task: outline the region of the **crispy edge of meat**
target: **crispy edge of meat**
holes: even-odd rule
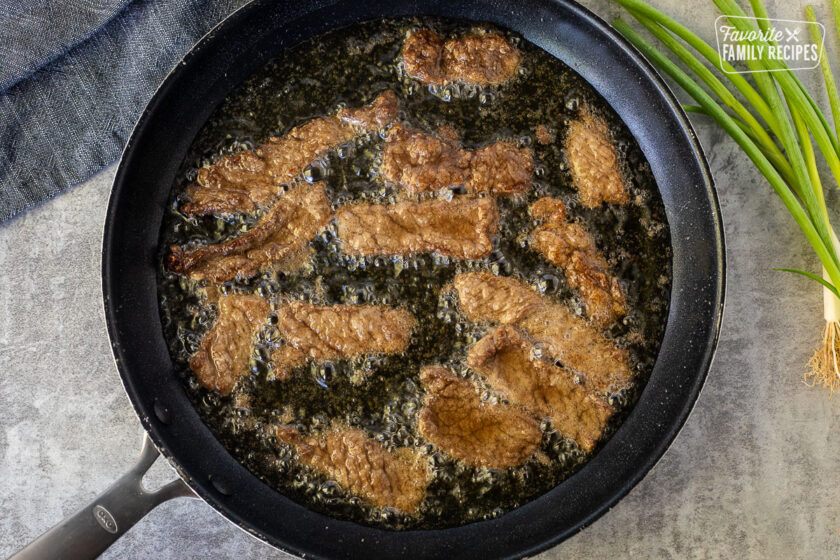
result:
[[[581,376],[582,382],[598,392],[618,391],[626,387],[633,377],[630,367],[628,351],[617,347],[584,319],[575,315],[562,303],[555,303],[539,294],[529,286],[513,278],[495,275],[485,271],[457,274],[452,283],[458,295],[460,308],[469,321],[509,324],[517,326],[524,331],[536,342],[545,345],[547,352],[567,369]]]
[[[570,123],[564,142],[564,150],[575,187],[578,191],[580,201],[585,207],[594,208],[599,206],[604,202],[621,205],[629,202],[629,194],[620,170],[616,148],[610,137],[607,123],[601,117],[594,115],[588,107],[583,107],[579,117]]]
[[[272,357],[275,367],[275,375],[280,379],[287,378],[293,368],[303,365],[309,360],[328,361],[359,356],[365,354],[392,354],[404,352],[418,323],[412,314],[403,309],[377,305],[340,305],[320,306],[298,301],[294,301],[278,306],[276,313],[278,320],[276,327],[287,343],[274,351]]]
[[[334,115],[315,118],[293,128],[281,137],[274,137],[256,148],[223,157],[215,163],[198,170],[196,182],[187,187],[186,194],[190,200],[181,205],[180,211],[188,216],[207,215],[226,216],[242,212],[252,213],[271,204],[283,191],[283,185],[294,181],[312,161],[361,134],[377,130],[391,123],[396,119],[399,107],[398,97],[389,90],[382,93],[370,104],[364,107],[340,110]]]
[[[380,172],[385,181],[404,187],[411,194],[434,192],[445,188],[462,187],[469,193],[486,193],[494,195],[515,195],[525,193],[530,187],[534,166],[531,148],[520,148],[508,141],[497,141],[476,150],[463,149],[452,139],[449,131],[444,128],[440,137],[396,124],[390,130],[385,141]]]
[[[275,379],[280,380],[285,380],[291,377],[293,370],[298,367],[305,365],[308,359],[305,353],[290,344],[284,344],[272,352],[271,359],[273,366],[273,371]]]
[[[342,206],[337,211],[337,230],[343,252],[352,255],[400,255],[422,253],[434,253],[460,259],[477,259],[489,255],[493,248],[492,237],[498,232],[499,214],[495,200],[489,197],[481,198],[456,197],[451,201],[436,199],[419,202],[400,202],[388,205],[359,203]]]
[[[419,417],[418,429],[421,436],[450,455],[471,465],[493,468],[506,468],[522,464],[537,451],[541,440],[540,424],[535,418],[520,408],[504,404],[490,404],[481,401],[476,387],[472,381],[458,377],[443,366],[427,366],[420,371],[420,378],[426,393]]]
[[[568,284],[581,295],[583,304],[591,323],[599,328],[605,328],[627,313],[626,299],[617,278],[611,273],[609,265],[597,246],[593,237],[581,224],[567,219],[565,206],[561,200],[543,196],[531,206],[531,215],[542,222],[530,233],[530,246],[551,263],[563,269]]]
[[[378,507],[389,507],[411,514],[416,513],[425,497],[430,477],[428,462],[416,449],[404,447],[391,452],[380,442],[375,440],[362,429],[334,423],[326,432],[316,436],[305,436],[295,428],[287,426],[277,426],[274,432],[278,440],[294,448],[300,461],[304,464],[332,479],[347,491]]]
[[[363,132],[374,132],[393,123],[397,118],[400,107],[400,103],[396,94],[390,90],[386,90],[378,95],[371,104],[357,108],[346,108],[339,111],[336,117]]]
[[[224,395],[229,394],[240,377],[248,374],[248,365],[255,337],[266,323],[270,312],[270,305],[268,301],[258,296],[235,294],[220,296],[217,303],[218,315],[215,322],[202,339],[199,349],[192,357],[189,364],[201,384],[209,390],[214,390]]]
[[[550,418],[555,429],[569,436],[585,451],[591,451],[599,440],[613,411],[606,401],[575,382],[571,373],[562,368],[534,356],[534,344],[518,329],[509,325],[503,325],[494,329],[475,344],[469,351],[467,362],[470,367],[485,377],[494,389],[506,395],[511,402],[522,406],[540,417]]]
[[[403,66],[407,75],[425,84],[444,85],[454,82],[470,83],[480,85],[492,85],[504,83],[514,77],[521,60],[521,53],[501,35],[496,33],[472,34],[445,40],[432,30],[422,29],[410,33],[404,41],[401,56]]]
[[[296,257],[306,257],[302,255],[309,243],[326,226],[333,217],[332,209],[323,184],[298,184],[277,200],[251,230],[220,243],[208,244],[188,251],[173,244],[167,258],[167,268],[178,274],[188,274],[194,280],[208,279],[218,284],[238,277],[250,278],[274,264],[286,260],[290,265],[296,262]],[[298,258],[299,264],[304,265],[305,258]]]

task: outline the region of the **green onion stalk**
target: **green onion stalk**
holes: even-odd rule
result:
[[[678,63],[667,57],[619,17],[612,25],[647,58],[682,88],[697,104],[683,106],[688,111],[708,116],[727,132],[767,180],[795,221],[822,264],[822,274],[790,268],[775,269],[795,273],[820,283],[823,288],[826,325],[822,343],[810,361],[805,376],[806,383],[823,385],[831,393],[840,386],[840,244],[830,221],[822,182],[840,186],[840,99],[814,8],[807,5],[805,15],[813,41],[822,49],[819,64],[829,101],[832,119],[827,118],[801,82],[784,61],[771,59],[747,61],[749,73],[741,73],[721,58],[716,50],[685,26],[641,0],[612,0],[619,4],[671,53]],[[760,32],[768,30],[767,12],[762,0],[749,0],[755,20],[749,18],[735,0],[712,0],[738,33],[742,45],[771,46],[770,34]],[[831,0],[835,28],[840,34],[840,0]],[[828,173],[820,175],[816,154],[821,156],[828,168]]]

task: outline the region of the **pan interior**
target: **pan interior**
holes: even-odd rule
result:
[[[554,488],[592,458],[561,433],[545,427],[538,455],[519,467],[500,469],[468,466],[427,445],[417,433],[417,417],[423,398],[417,373],[425,365],[444,363],[464,375],[471,375],[464,363],[467,350],[490,329],[466,320],[446,287],[457,273],[481,269],[519,278],[582,314],[579,296],[567,285],[563,270],[544,260],[523,241],[534,225],[528,206],[543,195],[563,199],[571,217],[590,230],[626,291],[630,313],[607,332],[620,348],[628,348],[637,378],[630,388],[609,398],[617,410],[603,440],[616,430],[631,411],[653,367],[665,327],[670,289],[670,238],[665,213],[650,167],[626,126],[594,90],[565,64],[513,33],[507,37],[524,55],[517,78],[498,87],[425,87],[403,75],[398,64],[402,43],[409,30],[429,27],[448,37],[493,28],[438,18],[407,18],[356,24],[305,41],[269,62],[230,94],[197,135],[178,173],[161,231],[159,293],[162,322],[176,370],[194,407],[225,448],[265,483],[301,504],[327,515],[390,529],[449,527],[497,517]],[[201,287],[169,272],[164,264],[168,246],[209,243],[234,236],[254,223],[251,217],[187,219],[178,210],[184,187],[194,181],[197,169],[231,153],[252,148],[311,118],[330,114],[337,106],[359,107],[386,89],[398,94],[408,126],[430,131],[453,130],[466,148],[474,149],[498,139],[511,139],[534,150],[537,166],[530,191],[522,197],[498,199],[503,224],[493,253],[487,258],[467,262],[431,255],[356,258],[344,255],[332,230],[313,241],[313,265],[295,273],[268,271],[248,281],[233,281],[220,286],[224,293],[252,293],[275,299],[286,297],[322,304],[395,304],[412,311],[422,325],[404,354],[315,364],[296,371],[290,380],[275,381],[270,356],[278,335],[269,328],[263,331],[249,378],[242,380],[232,395],[222,396],[202,388],[189,368],[189,359],[214,320],[214,308],[204,299]],[[332,421],[362,427],[392,448],[418,447],[429,457],[435,473],[418,516],[367,506],[323,475],[301,466],[291,451],[273,438],[273,426],[289,422],[316,434]],[[631,193],[631,203],[589,209],[578,204],[562,148],[568,124],[586,110],[607,119]],[[400,188],[385,185],[376,173],[384,140],[373,133],[318,160],[305,173],[306,178],[324,180],[333,206],[357,202],[393,203]],[[553,132],[554,140],[542,144],[534,136],[540,124]],[[483,387],[483,398],[496,399],[491,387]]]

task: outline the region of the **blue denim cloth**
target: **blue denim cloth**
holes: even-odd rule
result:
[[[196,41],[247,0],[0,0],[0,222],[86,179],[117,159],[133,126],[159,83]]]

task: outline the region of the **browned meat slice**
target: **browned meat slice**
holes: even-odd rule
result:
[[[353,255],[398,255],[429,252],[461,259],[475,259],[487,256],[492,250],[492,236],[498,232],[499,218],[496,202],[491,198],[475,198],[457,197],[451,201],[437,200],[418,202],[402,202],[390,205],[364,204],[345,205],[337,210],[337,231],[344,252]]]
[[[430,442],[450,455],[471,465],[495,468],[506,468],[521,464],[534,454],[541,440],[540,424],[529,414],[518,408],[503,404],[489,404],[481,400],[475,386],[471,381],[456,376],[445,367],[431,366],[421,369],[420,377],[426,393],[419,419],[419,434]]]
[[[455,275],[453,284],[458,294],[461,309],[468,320],[475,322],[487,321],[494,323],[514,324],[529,314],[543,307],[546,303],[543,297],[526,285],[510,277],[497,276],[487,272],[474,272]]]
[[[627,313],[626,300],[617,279],[611,274],[609,266],[606,260],[598,249],[593,238],[581,224],[567,220],[565,207],[562,201],[546,197],[540,199],[531,206],[531,213],[536,219],[543,220],[542,224],[536,227],[531,234],[531,246],[553,264],[563,269],[568,285],[580,294],[588,317],[596,327],[605,328]]]
[[[505,394],[512,403],[519,404],[541,417],[550,418],[555,429],[571,437],[586,451],[592,451],[613,411],[603,399],[594,395],[582,385],[576,384],[571,373],[534,356],[534,345],[516,327],[505,325],[495,329],[479,341],[469,352],[467,364],[485,377],[493,388]]]
[[[275,364],[277,378],[285,378],[292,368],[303,364],[309,359],[321,362],[354,357],[365,354],[378,353],[393,354],[403,352],[407,347],[416,321],[410,313],[404,310],[382,306],[368,305],[346,305],[318,306],[298,301],[280,305],[277,311],[277,328],[287,344],[275,352],[272,358]]]
[[[437,191],[444,188],[462,186],[468,193],[489,193],[495,195],[507,195],[520,194],[529,189],[533,170],[533,155],[530,149],[516,147],[512,142],[498,141],[477,150],[466,150],[459,147],[454,141],[396,125],[389,132],[384,148],[381,172],[384,180],[404,187],[413,194]]]
[[[370,437],[364,430],[335,423],[329,430],[318,436],[306,436],[294,428],[283,426],[276,429],[275,433],[278,440],[293,447],[302,463],[324,474],[346,490],[377,507],[389,507],[408,513],[415,513],[425,496],[429,480],[428,464],[416,449],[402,448],[390,452],[379,442]]]
[[[578,191],[580,200],[584,206],[592,208],[600,206],[604,202],[615,204],[626,204],[629,200],[629,194],[623,180],[619,167],[616,149],[610,138],[606,122],[601,118],[592,114],[588,109],[584,108],[580,117],[569,125],[565,141],[565,151],[574,184]]]
[[[189,201],[181,205],[181,211],[187,215],[199,215],[212,214],[221,216],[244,212],[253,212],[267,206],[283,192],[283,186],[300,176],[304,169],[317,158],[367,132],[375,131],[394,121],[397,115],[398,100],[394,92],[386,91],[378,96],[371,105],[357,109],[345,109],[332,116],[316,118],[292,129],[282,137],[275,137],[257,148],[224,157],[212,165],[199,169],[196,183],[187,187],[186,192]]]
[[[583,384],[596,392],[610,392],[624,389],[632,379],[628,352],[615,346],[612,342],[582,318],[572,314],[564,304],[553,302],[541,296],[526,285],[512,278],[495,276],[487,272],[474,272],[456,275],[453,283],[458,293],[462,311],[469,320],[511,324],[523,329],[534,342],[542,344],[548,355],[562,363],[563,367],[579,375]]]
[[[578,316],[574,315],[562,304],[548,304],[517,323],[534,341],[545,345],[546,352],[561,363],[566,368],[580,375],[582,383],[598,392],[614,392],[627,388],[633,377],[630,367],[628,352],[615,346],[612,342]]]
[[[443,85],[453,82],[461,82],[481,85],[498,84],[505,82],[514,76],[521,59],[520,52],[502,36],[494,33],[468,35],[460,38],[444,40],[433,31],[425,29],[411,33],[405,41],[402,52],[402,63],[407,74],[425,84]]]
[[[220,296],[217,303],[218,315],[214,324],[203,338],[199,349],[190,361],[190,368],[195,372],[200,383],[209,390],[215,390],[222,394],[229,394],[240,377],[247,375],[250,355],[255,337],[260,330],[267,322],[270,306],[267,300],[257,296],[232,294]]]
[[[229,281],[236,277],[247,279],[284,260],[293,259],[307,249],[309,242],[332,220],[332,209],[322,182],[312,185],[302,183],[292,188],[277,200],[255,226],[245,233],[221,243],[211,244],[187,251],[176,245],[171,246],[167,264],[174,273],[185,274],[196,280],[208,279],[217,283]]]

